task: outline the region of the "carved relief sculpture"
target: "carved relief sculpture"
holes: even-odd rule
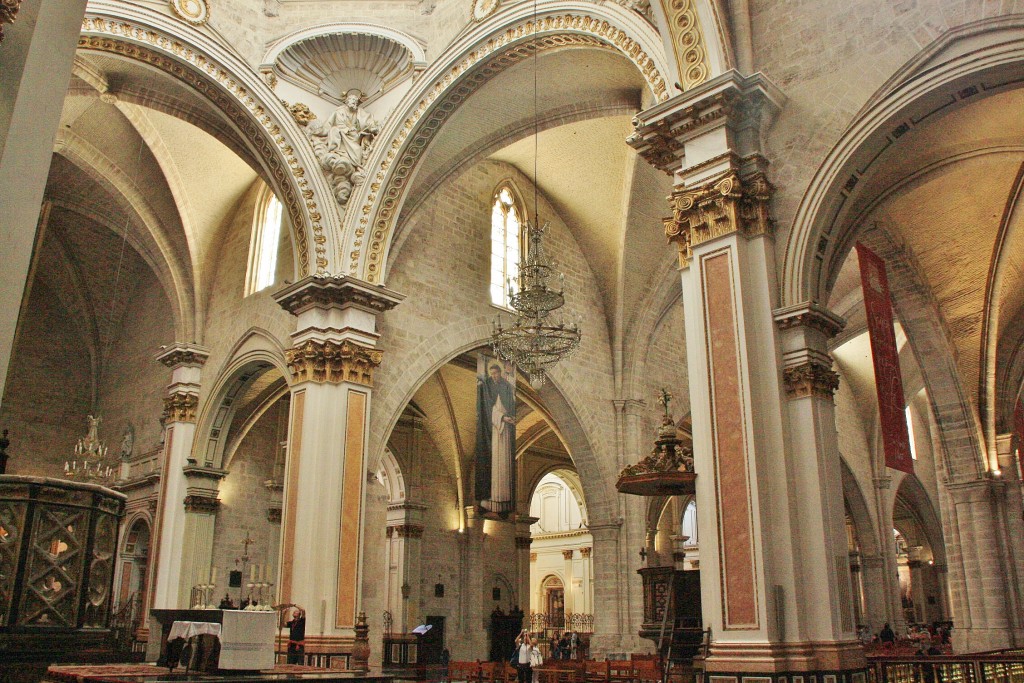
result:
[[[361,184],[366,176],[364,164],[381,126],[368,113],[359,108],[364,94],[356,88],[345,92],[344,102],[324,122],[310,121],[306,127],[307,135],[324,172],[332,186],[336,199],[340,205],[345,206],[350,198],[353,188]]]
[[[19,11],[22,0],[0,0],[0,43],[4,38],[3,24],[13,24]]]

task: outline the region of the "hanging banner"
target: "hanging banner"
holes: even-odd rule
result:
[[[884,263],[874,252],[858,242],[856,246],[859,260],[862,285],[874,371],[886,466],[909,473],[913,473],[913,461],[910,448],[905,409],[904,397],[895,335],[891,300]]]
[[[507,518],[515,509],[516,442],[516,426],[515,373],[514,365],[481,352],[477,359],[477,426],[475,476],[475,501],[482,514]]]

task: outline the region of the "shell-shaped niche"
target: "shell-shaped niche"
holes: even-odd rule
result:
[[[343,29],[325,27],[324,32],[299,37],[273,51],[272,69],[278,77],[304,90],[335,104],[340,104],[348,90],[358,88],[371,102],[423,69],[422,49],[412,43],[408,36],[390,36],[353,27]]]

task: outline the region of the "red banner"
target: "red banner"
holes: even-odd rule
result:
[[[894,327],[891,301],[884,262],[873,252],[862,244],[856,243],[874,368],[879,412],[882,429],[886,466],[909,473],[913,473],[913,460],[911,454],[906,418],[904,398]]]

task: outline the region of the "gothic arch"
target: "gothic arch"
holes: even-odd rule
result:
[[[201,465],[222,469],[226,468],[233,449],[240,442],[240,437],[228,442],[229,430],[235,417],[234,399],[260,376],[268,372],[276,372],[284,378],[286,386],[290,384],[290,374],[284,361],[284,349],[273,335],[260,328],[251,328],[233,347],[214,382],[198,416],[195,440],[193,444],[193,456]],[[281,392],[275,392],[272,400],[264,403],[261,413],[281,396]],[[245,431],[252,425],[246,424]]]
[[[536,25],[533,6],[519,5],[499,10],[494,16],[463,34],[427,69],[382,127],[379,138],[392,144],[376,144],[367,165],[367,180],[353,197],[345,216],[343,252],[337,257],[344,260],[348,273],[371,283],[384,283],[386,263],[398,217],[405,202],[410,179],[423,152],[447,118],[482,85],[497,74],[541,51],[585,47],[618,51],[636,66],[657,101],[664,101],[670,95],[664,74],[669,72],[660,41],[652,26],[637,14],[613,3],[597,6],[587,3],[568,4],[549,1],[538,4]]]
[[[875,93],[823,161],[802,198],[786,240],[781,275],[781,306],[791,306],[807,301],[828,301],[828,293],[853,242],[857,226],[849,224],[848,208],[861,195],[858,186],[877,169],[878,160],[890,149],[898,150],[901,138],[935,111],[962,106],[969,97],[1013,86],[1024,63],[1024,17],[1017,15],[982,20],[948,31],[918,54]]]
[[[97,0],[89,5],[79,42],[79,50],[108,53],[138,62],[166,73],[189,86],[220,110],[253,151],[269,183],[288,210],[291,219],[300,277],[338,271],[331,259],[335,252],[336,236],[331,226],[340,225],[339,209],[308,143],[285,107],[258,75],[233,52],[211,37],[164,14],[141,7],[132,7],[110,0]]]

